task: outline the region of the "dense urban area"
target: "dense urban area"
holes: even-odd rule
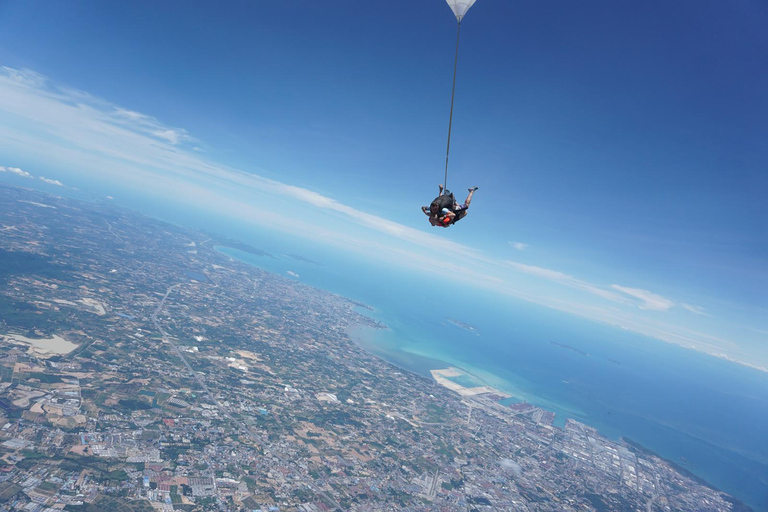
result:
[[[262,250],[219,237],[173,226],[99,202],[83,202],[0,185],[0,510],[219,511],[439,510],[598,511],[747,510],[742,504],[633,443],[606,439],[591,427],[569,419],[563,428],[553,425],[554,414],[525,403],[501,405],[502,394],[490,388],[466,388],[456,383],[455,369],[436,369],[433,379],[406,372],[364,351],[349,338],[350,327],[385,328],[363,314],[364,305],[230,259],[214,248],[228,244],[260,255]],[[476,328],[451,320],[464,329]]]

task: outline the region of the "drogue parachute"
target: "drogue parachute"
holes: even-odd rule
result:
[[[474,4],[476,0],[446,0],[449,6],[455,15],[459,23],[473,4]]]

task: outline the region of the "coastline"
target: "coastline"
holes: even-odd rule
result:
[[[435,383],[440,384],[434,377],[433,370],[441,371],[451,368],[460,368],[471,380],[481,384],[473,387],[487,386],[511,397],[509,401],[527,402],[536,407],[556,413],[557,417],[554,427],[563,428],[566,419],[570,418],[595,428],[606,438],[618,441],[634,433],[610,425],[606,428],[599,420],[567,403],[553,402],[530,393],[525,376],[519,381],[492,373],[492,367],[467,367],[459,355],[443,351],[442,344],[430,343],[431,327],[426,323],[420,331],[411,329],[411,324],[397,316],[387,316],[387,312],[368,305],[366,299],[375,303],[370,296],[346,293],[333,285],[330,290],[323,283],[323,279],[314,279],[312,272],[307,272],[306,285],[335,293],[349,301],[357,313],[381,323],[378,329],[364,323],[351,324],[347,329],[349,339],[364,350],[401,370],[424,377]],[[280,260],[222,251],[217,248],[217,252],[274,274],[281,275]],[[598,360],[600,355],[580,353],[561,343],[549,345],[562,352],[571,353],[576,357],[592,361]],[[673,462],[677,452],[673,449],[666,459],[653,452],[655,456],[665,460],[686,475],[693,474],[689,470]],[[753,510],[739,500],[734,498],[734,510]],[[716,488],[702,477],[696,477],[698,481],[704,481],[709,488]],[[443,315],[440,320],[455,330],[456,325],[447,323]],[[701,464],[700,473],[706,473],[707,466]],[[690,436],[686,431],[680,431],[679,435]],[[734,488],[734,481],[724,486]],[[756,510],[766,510],[754,504]],[[501,405],[509,405],[506,399]],[[610,361],[614,366],[621,363]]]
[[[416,354],[411,355],[416,358],[429,360],[434,365],[427,372],[421,371],[393,357],[393,352],[376,345],[375,335],[376,330],[367,325],[359,324],[349,328],[348,334],[353,342],[366,351],[405,371],[425,377],[455,393],[462,398],[484,394],[497,397],[500,404],[507,406],[515,402],[530,403],[525,398],[512,393],[506,392],[487,384],[486,380],[460,365],[434,358],[429,358]],[[660,459],[670,465],[674,470],[698,483],[722,494],[726,500],[733,505],[733,512],[757,512],[762,509],[752,507],[733,495],[721,489],[670,458],[665,457],[624,435],[619,435],[612,439],[627,445],[630,450]],[[542,405],[531,404],[540,409],[557,414],[557,421],[551,426],[561,430],[568,418],[593,426],[589,420],[572,415],[562,414]],[[478,385],[468,387],[449,379],[451,378],[467,378]],[[593,427],[601,435],[610,439],[600,428]],[[365,339],[367,333],[371,338]]]
[[[486,394],[493,396],[500,404],[503,400],[516,399],[526,402],[518,397],[488,385],[484,383],[483,379],[463,368],[437,359],[431,359],[440,366],[429,371],[429,376],[401,364],[393,360],[390,353],[380,350],[370,350],[372,342],[363,342],[361,339],[363,335],[360,331],[364,329],[373,330],[370,326],[358,324],[350,327],[348,334],[353,342],[365,350],[402,370],[417,374],[423,377],[429,377],[436,383],[455,393],[462,398]],[[668,457],[664,457],[626,436],[621,436],[617,439],[635,453],[657,458],[668,464],[677,472],[699,484],[722,494],[723,498],[733,505],[733,512],[756,512],[756,510],[737,498],[702,478]],[[450,379],[465,377],[483,385],[468,387]],[[564,428],[553,424],[553,428]],[[550,409],[542,408],[551,413]],[[569,418],[560,418],[564,420]]]
[[[620,437],[621,441],[626,444],[631,451],[649,456],[655,457],[664,461],[681,474],[689,478],[699,484],[721,493],[725,499],[733,505],[733,512],[755,512],[752,508],[738,499],[715,486],[706,480],[696,475],[689,470],[678,463],[662,456],[652,450],[647,448],[639,443],[627,437]]]

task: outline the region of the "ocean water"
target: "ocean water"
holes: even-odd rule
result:
[[[366,349],[406,369],[430,377],[429,370],[455,365],[467,371],[480,384],[487,384],[556,413],[558,425],[570,417],[595,427],[609,438],[629,437],[757,509],[768,511],[768,374],[663,342],[514,299],[500,299],[403,270],[378,267],[331,252],[297,253],[314,263],[295,258],[297,248],[260,246],[275,257],[255,256],[226,247],[218,251],[255,266],[365,303],[375,308],[375,312],[361,311],[389,325],[389,330],[355,328],[351,334]],[[478,332],[470,332],[447,321],[451,318],[478,327]]]

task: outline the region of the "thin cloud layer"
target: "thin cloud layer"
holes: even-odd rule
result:
[[[614,302],[628,304],[627,300],[619,294],[595,284],[590,283],[559,271],[519,263],[512,261],[505,262],[511,267],[520,272],[563,284],[568,286],[586,291],[592,294]]]
[[[697,315],[711,317],[706,311],[704,307],[694,305],[686,304],[684,303],[680,305],[686,310]]]
[[[557,281],[565,283],[577,282],[578,280],[571,276],[561,272],[536,266],[528,265],[512,261],[507,261],[508,265],[521,272],[546,279]]]
[[[630,297],[640,300],[640,309],[655,311],[664,311],[668,310],[674,306],[674,302],[666,298],[647,290],[625,287],[614,284],[610,287],[619,291]]]
[[[119,107],[85,92],[63,87],[32,71],[20,71],[4,67],[0,69],[0,149],[14,150],[14,154],[49,155],[51,168],[72,169],[83,179],[97,180],[159,196],[166,200],[200,207],[236,218],[242,223],[252,223],[343,248],[362,255],[519,298],[714,354],[732,353],[733,347],[724,339],[714,339],[671,320],[661,325],[647,313],[673,315],[676,302],[648,290],[617,285],[602,286],[557,270],[494,258],[479,250],[452,241],[439,234],[408,226],[345,204],[310,189],[284,183],[209,160],[199,149],[201,144],[184,129],[167,126],[154,117]],[[34,176],[16,167],[0,167],[0,171],[30,177]],[[680,303],[680,309],[703,316],[703,308]],[[519,252],[529,247],[522,242],[509,242]],[[59,180],[41,177],[42,182],[63,187]],[[568,294],[559,294],[556,287],[544,287],[543,283],[555,283]],[[13,126],[1,120],[14,119]]]

